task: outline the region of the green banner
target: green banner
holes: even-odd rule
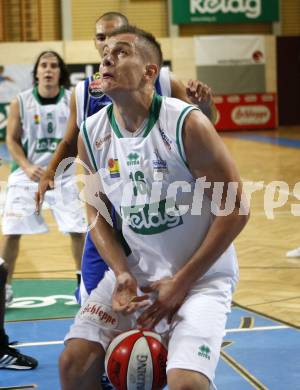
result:
[[[7,120],[9,105],[11,103],[0,103],[0,141],[2,141],[5,139],[6,131]]]
[[[279,20],[279,0],[172,0],[173,20],[173,24],[207,23],[242,23],[265,22],[273,22]]]

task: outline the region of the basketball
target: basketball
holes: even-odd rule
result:
[[[166,384],[166,372],[167,350],[162,341],[161,336],[152,331],[140,330],[135,329],[123,333],[113,339],[107,350],[105,360],[105,368],[107,376],[114,387],[118,390],[136,390],[140,389],[147,390],[157,390],[162,389]]]

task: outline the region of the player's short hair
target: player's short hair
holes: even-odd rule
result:
[[[35,85],[38,83],[37,74],[37,70],[41,57],[47,54],[55,56],[57,58],[59,67],[60,69],[60,74],[59,85],[65,87],[66,89],[70,88],[70,77],[68,69],[65,63],[61,57],[57,52],[50,50],[46,51],[44,51],[40,53],[34,65],[33,72],[33,81]]]
[[[103,20],[108,21],[116,19],[120,19],[122,23],[122,27],[123,25],[125,26],[129,25],[129,22],[126,16],[123,14],[119,12],[107,12],[103,14],[96,20],[96,25],[98,22]]]
[[[161,47],[159,43],[154,36],[150,33],[135,26],[127,25],[128,26],[123,26],[114,30],[110,34],[109,32],[109,37],[118,35],[123,34],[132,34],[137,36],[144,47],[144,50],[142,51],[142,55],[146,56],[147,61],[149,59],[157,64],[159,68],[162,66],[163,61],[163,57]]]

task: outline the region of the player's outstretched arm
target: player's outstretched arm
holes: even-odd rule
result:
[[[12,157],[16,162],[24,171],[29,178],[34,181],[38,181],[43,173],[44,171],[40,166],[32,164],[30,162],[27,158],[23,149],[21,141],[22,130],[20,114],[20,110],[19,103],[16,97],[11,103],[8,117],[7,128],[6,143],[9,151]]]
[[[216,115],[217,111],[213,99],[212,92],[211,88],[204,83],[198,80],[191,80],[190,79],[186,87],[180,80],[178,80],[174,74],[171,74],[171,96],[180,99],[188,103],[190,103],[200,108],[203,113],[214,123],[216,119]]]
[[[71,96],[70,105],[70,114],[67,127],[67,130],[62,140],[59,144],[46,170],[41,177],[39,182],[38,191],[36,195],[36,208],[39,213],[41,206],[43,202],[45,192],[50,189],[54,189],[54,179],[56,170],[61,161],[69,157],[76,157],[78,152],[77,149],[77,143],[79,131],[76,120],[77,114],[75,93],[73,92]]]

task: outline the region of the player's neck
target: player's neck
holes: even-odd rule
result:
[[[149,113],[153,97],[153,92],[140,95],[142,94],[134,92],[131,94],[127,93],[123,95],[119,93],[117,98],[114,102],[114,114],[118,123],[124,128],[131,132],[134,132],[139,129],[142,124],[149,115]]]
[[[44,86],[40,84],[37,89],[38,89],[38,93],[41,97],[46,98],[52,98],[58,95],[60,90],[60,86]]]

